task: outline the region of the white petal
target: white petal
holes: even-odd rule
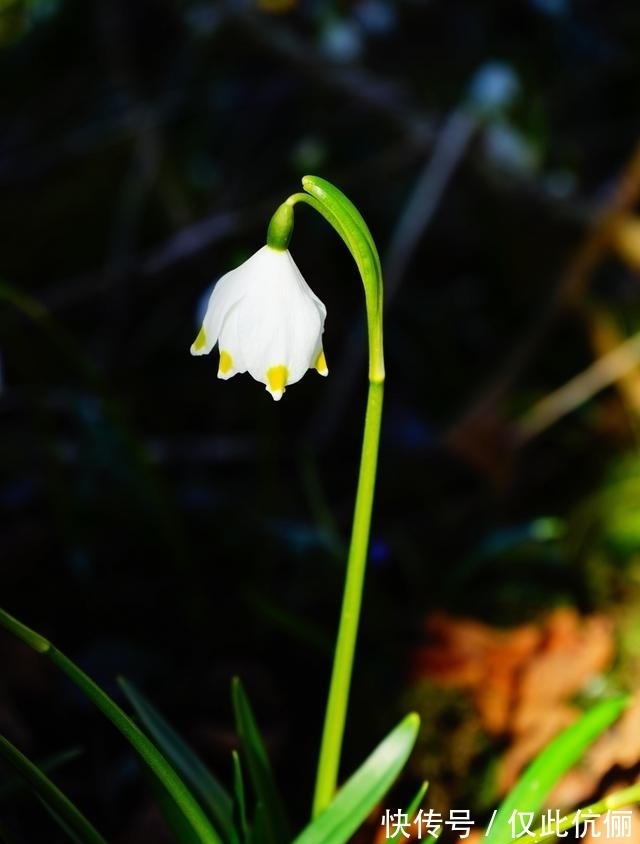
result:
[[[211,351],[217,342],[224,322],[232,308],[245,294],[261,273],[262,254],[267,247],[263,247],[240,266],[224,274],[217,282],[211,294],[203,321],[202,330],[204,334],[204,340],[203,345],[193,344],[190,351],[196,355],[205,354]]]
[[[251,293],[238,306],[238,332],[242,336],[247,367],[253,377],[266,384],[266,370],[273,366],[286,365],[288,372],[288,385],[300,380],[309,367],[314,365],[323,328],[326,311],[323,304],[314,295],[304,280],[289,253],[270,250],[263,265],[263,276]]]
[[[219,348],[221,353],[224,352],[228,353],[232,359],[234,372],[243,373],[247,371],[246,357],[245,353],[246,345],[239,323],[244,302],[240,301],[235,303],[227,314],[222,326],[219,337]]]
[[[249,371],[255,379],[264,383],[275,400],[279,400],[286,385],[298,382],[309,368],[316,366],[322,353],[322,336],[326,314],[325,306],[309,288],[289,252],[265,246],[239,267],[222,277],[211,294],[201,333],[191,351],[199,354],[207,352],[218,342],[221,355],[219,377],[228,378],[237,372]],[[326,375],[326,367],[320,365],[319,372]]]
[[[285,365],[288,370],[287,384],[296,383],[315,362],[314,354],[322,329],[322,322],[314,306],[307,301],[287,302],[277,301],[261,307],[257,300],[252,300],[251,306],[243,307],[240,312],[239,323],[246,327],[243,331],[247,367],[251,375],[258,380],[265,382],[265,373],[268,368],[279,365]]]

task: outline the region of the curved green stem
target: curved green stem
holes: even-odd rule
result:
[[[369,353],[369,381],[383,381],[385,375],[383,345],[383,295],[382,274],[379,257],[373,239],[360,214],[345,196],[329,183],[316,177],[304,177],[303,182],[306,189],[314,188],[314,194],[296,193],[287,199],[283,206],[294,206],[298,201],[308,204],[324,217],[340,236],[351,253],[358,267],[364,287],[367,318]]]
[[[294,220],[284,209],[292,209],[297,202],[304,202],[320,213],[343,239],[358,266],[365,292],[369,350],[369,385],[358,483],[342,606],[320,751],[313,804],[313,816],[320,814],[331,802],[336,792],[360,615],[368,551],[378,456],[385,376],[383,346],[383,290],[380,260],[371,234],[359,212],[346,196],[327,181],[308,175],[302,181],[306,193],[293,194],[275,214],[269,232],[273,248],[286,248]]]

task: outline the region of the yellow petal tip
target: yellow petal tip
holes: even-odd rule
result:
[[[206,349],[207,341],[205,332],[203,327],[201,327],[197,336],[190,349],[192,355],[201,355],[206,353]]]
[[[233,376],[235,373],[232,356],[226,351],[221,349],[220,354],[220,358],[218,372],[218,377],[225,380]]]
[[[267,371],[266,376],[267,381],[266,388],[270,393],[274,400],[278,401],[284,393],[288,378],[288,368],[284,365],[271,366]]]
[[[321,351],[318,356],[314,364],[314,367],[319,374],[323,376],[328,376],[328,369],[325,356],[323,351]]]

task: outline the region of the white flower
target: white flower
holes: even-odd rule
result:
[[[322,376],[328,373],[321,340],[326,314],[326,307],[313,293],[302,276],[288,250],[280,250],[265,246],[240,266],[221,277],[211,294],[202,327],[190,350],[193,355],[207,354],[218,342],[220,353],[218,377],[226,380],[236,374],[248,371],[254,379],[262,382],[275,400],[280,400],[287,385],[298,382],[309,368],[315,368]]]

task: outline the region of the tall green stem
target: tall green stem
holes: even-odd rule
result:
[[[320,751],[313,805],[314,818],[327,807],[336,792],[359,622],[369,543],[372,510],[377,469],[385,373],[383,347],[383,290],[381,266],[375,243],[362,217],[350,200],[329,182],[314,176],[305,176],[302,181],[305,192],[292,195],[275,213],[270,224],[267,241],[273,248],[286,249],[293,226],[293,208],[298,201],[308,204],[325,218],[345,242],[357,265],[364,286],[369,348],[369,384],[358,485],[340,620]]]
[[[313,806],[314,817],[324,810],[331,801],[336,790],[358,629],[369,542],[372,509],[376,476],[383,401],[384,379],[377,381],[370,381],[366,413],[358,485],[342,606],[328,700],[325,717],[317,774]]]

